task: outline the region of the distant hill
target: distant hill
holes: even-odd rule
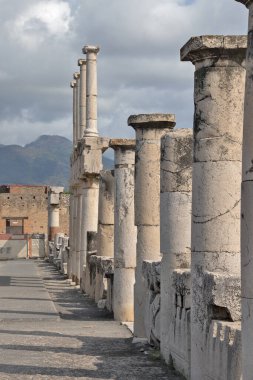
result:
[[[0,184],[20,184],[43,185],[50,185],[63,186],[68,190],[70,173],[69,161],[72,148],[72,144],[71,141],[64,137],[53,135],[54,136],[43,135],[33,142],[24,146],[24,147],[17,145],[4,145],[0,144]],[[113,164],[113,161],[107,158],[103,158],[104,168],[112,168]]]

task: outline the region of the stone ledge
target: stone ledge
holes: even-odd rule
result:
[[[210,58],[218,56],[222,56],[237,55],[241,52],[245,59],[246,54],[247,44],[247,36],[241,35],[226,36],[220,35],[207,35],[205,36],[201,36],[193,37],[181,48],[180,53],[181,61],[188,61],[195,62],[206,58]]]

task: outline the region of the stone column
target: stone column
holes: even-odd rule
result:
[[[84,179],[83,184],[83,209],[84,211],[82,215],[82,236],[81,245],[80,266],[80,270],[84,273],[85,271],[85,276],[82,276],[82,281],[81,286],[84,291],[88,294],[90,281],[87,265],[87,232],[92,231],[97,232],[98,228],[98,214],[99,192],[99,176],[94,174],[94,176],[90,176]]]
[[[161,168],[160,227],[161,234],[160,239],[162,256],[161,271],[161,353],[166,362],[169,363],[171,355],[170,344],[170,336],[171,326],[175,318],[176,313],[175,306],[175,290],[173,287],[172,275],[174,270],[190,268],[191,254],[191,220],[192,198],[192,168],[193,134],[192,129],[178,129],[169,133],[162,138],[161,149]]]
[[[98,46],[87,46],[89,45],[83,47],[83,53],[86,54],[87,63],[86,90],[86,95],[87,99],[86,106],[86,122],[87,124],[85,134],[87,136],[98,136],[97,121],[97,55],[100,50]]]
[[[161,137],[165,134],[172,130],[175,124],[175,116],[170,114],[151,114],[147,115],[133,115],[129,117],[128,122],[136,131],[136,148],[135,185],[135,224],[137,227],[137,257],[134,296],[135,294],[134,316],[134,335],[140,337],[145,337],[144,318],[145,292],[146,293],[144,279],[142,275],[142,264],[144,260],[155,260],[160,259],[160,155]]]
[[[114,257],[114,175],[113,171],[107,170],[102,170],[100,174],[99,199],[98,223],[97,252],[97,256],[101,256]]]
[[[96,232],[98,227],[98,214],[99,192],[99,177],[102,166],[102,154],[107,148],[109,143],[108,139],[96,137],[85,137],[83,141],[81,157],[81,167],[80,176],[82,177],[83,189],[83,210],[85,210],[82,215],[82,220],[81,255],[81,269],[83,276],[81,287],[86,292],[86,280],[89,281],[87,270],[85,268],[86,264],[87,248],[87,232],[92,231]],[[86,273],[84,275],[84,268]]]
[[[81,184],[80,183],[77,189],[77,196],[76,200],[77,204],[76,209],[76,246],[75,273],[76,281],[75,281],[77,285],[80,285],[81,281],[82,274],[81,263],[81,243],[83,230],[82,232],[82,226],[83,202],[82,192],[81,188]]]
[[[253,350],[253,265],[253,238],[252,234],[253,228],[253,214],[252,210],[253,188],[253,99],[253,21],[253,0],[237,0],[244,4],[249,10],[248,39],[248,46],[246,62],[246,83],[245,92],[244,115],[243,140],[242,169],[242,193],[241,222],[241,236],[242,274],[241,272],[242,280],[242,368],[243,380],[249,380],[252,378],[253,370],[252,349]]]
[[[121,139],[111,139],[110,146],[115,151],[115,168],[114,172],[115,180],[115,210],[114,233],[114,284],[113,301],[114,319],[121,321],[134,321],[134,288],[135,278],[136,256],[136,248],[137,232],[134,223],[134,180],[135,158],[135,140]]]
[[[84,59],[80,59],[78,60],[78,64],[80,67],[80,138],[83,138],[85,132],[86,126],[86,60]]]
[[[76,82],[75,80],[70,82],[70,86],[73,90],[73,145],[75,146],[77,141],[76,134]]]
[[[60,227],[59,220],[59,212],[60,194],[64,191],[64,187],[50,187],[49,190],[49,200],[48,198],[49,204],[49,240],[52,241],[54,240],[54,236],[59,232],[59,225]]]
[[[236,320],[240,319],[239,300],[234,296],[233,300],[226,299],[223,304],[215,304],[216,291],[213,285],[215,272],[224,277],[224,292],[227,279],[240,277],[240,210],[241,154],[245,73],[244,64],[247,42],[245,36],[203,36],[191,38],[187,44],[181,49],[181,61],[191,61],[195,66],[195,78],[194,101],[195,105],[194,126],[193,198],[192,205],[192,257],[191,274],[192,278],[191,339],[191,378],[195,380],[203,380],[205,376],[203,362],[205,349],[203,336],[210,325],[212,319],[224,319]],[[209,299],[210,288],[212,292],[212,300]]]
[[[73,76],[76,82],[75,91],[76,89],[76,95],[75,108],[74,112],[76,116],[76,142],[81,139],[80,132],[80,73],[76,72]]]
[[[76,282],[77,276],[77,262],[76,258],[77,246],[77,188],[75,187],[73,187],[73,228],[72,242],[71,261],[71,269],[72,277],[71,275],[72,282]]]

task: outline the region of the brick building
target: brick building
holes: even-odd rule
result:
[[[49,187],[45,186],[23,185],[0,185],[0,259],[29,256],[40,256],[48,236],[48,197]],[[59,231],[68,234],[69,226],[69,195],[61,192],[59,207]]]

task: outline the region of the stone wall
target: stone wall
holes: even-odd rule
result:
[[[24,218],[24,234],[48,234],[48,189],[44,186],[14,186],[1,186],[2,191],[0,191],[0,234],[6,234],[6,218]],[[62,194],[60,198],[60,227],[61,231],[67,234],[69,233],[69,194]],[[9,192],[2,192],[7,191]]]

